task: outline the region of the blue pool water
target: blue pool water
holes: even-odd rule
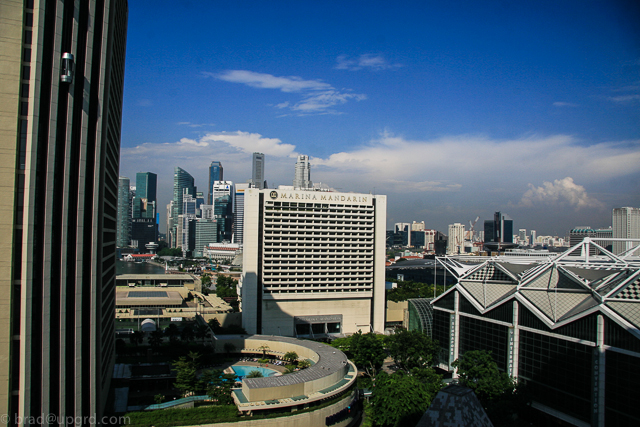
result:
[[[233,365],[231,367],[234,371],[238,377],[238,380],[242,380],[246,376],[252,371],[258,370],[262,373],[263,377],[267,377],[275,375],[277,371],[270,369],[261,367]]]

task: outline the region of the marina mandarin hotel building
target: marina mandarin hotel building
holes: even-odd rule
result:
[[[244,239],[244,263],[241,287],[243,319],[243,327],[250,333],[315,338],[332,335],[384,330],[386,196],[365,194],[307,191],[248,189],[245,194]]]

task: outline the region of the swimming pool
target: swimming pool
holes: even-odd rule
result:
[[[230,366],[236,374],[239,380],[243,379],[252,371],[258,371],[262,373],[263,377],[273,376],[278,373],[277,371],[270,369],[262,367],[250,366],[236,365]]]

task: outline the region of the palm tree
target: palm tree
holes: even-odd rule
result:
[[[152,331],[150,335],[149,342],[152,347],[152,348],[157,349],[162,345],[163,339],[163,332],[160,330],[154,330],[156,331]]]
[[[285,356],[284,354],[283,359],[291,364],[292,364],[297,361],[299,356],[298,356],[296,352],[292,351],[285,353]]]
[[[266,358],[266,352],[271,349],[270,348],[268,345],[263,345],[257,348],[263,352],[263,359]]]
[[[195,328],[195,336],[198,338],[202,339],[202,343],[204,344],[205,339],[208,335],[210,328],[206,325],[200,325]]]
[[[263,374],[258,370],[253,370],[249,372],[249,374],[245,377],[248,378],[262,378],[263,376]]]

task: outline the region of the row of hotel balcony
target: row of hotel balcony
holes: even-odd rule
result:
[[[300,263],[279,263],[271,265],[264,265],[264,268],[273,271],[283,271],[287,270],[296,271],[303,271],[308,270],[319,271],[332,269],[336,269],[339,271],[343,271],[350,268],[354,270],[362,270],[366,269],[370,270],[374,267],[372,262],[361,263],[361,264],[356,262],[350,263],[337,262],[332,264],[326,263],[321,264],[319,263],[308,264]]]
[[[371,288],[360,287],[356,288],[343,288],[339,289],[327,288],[321,288],[299,289],[293,289],[289,288],[285,289],[265,289],[264,293],[272,294],[285,293],[309,293],[316,292],[314,293],[325,292],[344,292],[348,293],[359,292],[371,292]]]
[[[284,250],[280,250],[280,248],[269,248],[272,250],[265,249],[263,255],[266,260],[278,260],[282,258],[308,258],[312,257],[325,260],[326,261],[332,260],[340,261],[348,259],[367,259],[374,260],[370,250],[353,248],[353,249],[336,250],[332,252],[324,251],[320,252],[309,249],[304,249],[300,248],[296,250],[293,248],[285,248]]]
[[[283,277],[282,275],[266,276],[263,277],[263,281],[264,285],[290,284],[295,283],[303,283],[327,285],[353,284],[362,282],[370,284],[373,279],[373,273],[367,272],[360,275],[345,275],[347,274],[322,277],[318,276],[302,277],[295,275],[287,276]]]

